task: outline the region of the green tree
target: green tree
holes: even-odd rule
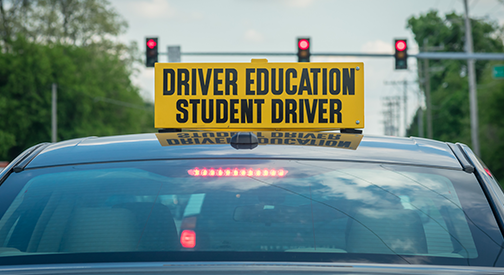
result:
[[[80,45],[84,45],[113,39],[123,32],[127,27],[127,23],[120,17],[118,13],[109,6],[109,2],[105,0],[14,0],[8,1],[0,0],[0,18],[2,22],[0,29],[4,43],[8,45],[10,40],[15,39],[18,34],[23,34],[29,41]],[[4,6],[4,2],[10,4]],[[5,6],[9,6],[8,10]]]
[[[108,1],[98,0],[12,0],[7,11],[4,6],[4,1],[0,0],[0,33],[2,38],[0,44],[0,125],[0,159],[10,160],[26,148],[37,143],[51,141],[51,83],[58,83],[58,139],[62,140],[93,135],[112,135],[153,131],[153,106],[149,103],[145,103],[139,95],[139,89],[132,84],[130,79],[139,63],[138,47],[134,44],[127,45],[117,42],[115,38],[125,29],[126,24],[109,6]]]
[[[433,125],[433,138],[445,141],[460,142],[471,145],[469,98],[467,74],[467,60],[429,60],[430,83]],[[409,18],[407,26],[414,34],[415,40],[423,51],[433,47],[448,52],[464,52],[465,33],[464,16],[450,13],[441,18],[436,11],[429,11],[428,13]],[[502,28],[495,22],[485,19],[471,19],[472,32],[475,52],[504,52]],[[479,110],[481,130],[488,128],[482,114],[489,111],[499,113],[502,117],[504,110],[493,104],[488,104],[485,98],[491,98],[496,91],[495,88],[483,91],[479,86],[488,73],[489,61],[476,61],[476,77],[478,85]],[[480,139],[483,160],[491,165],[484,152],[502,146],[498,143],[487,143],[480,133]],[[415,118],[409,130],[409,135],[418,135],[417,119]],[[419,61],[419,83],[423,84],[423,62]],[[428,124],[424,119],[424,128]],[[419,86],[424,90],[424,85]],[[428,48],[423,49],[424,45]]]
[[[478,84],[478,98],[480,110],[479,117],[481,132],[480,131],[481,153],[483,159],[493,173],[502,183],[504,179],[504,111],[502,107],[502,102],[504,102],[504,79],[493,79],[492,74],[493,67],[497,65],[504,66],[504,62],[498,62],[494,61],[488,63]]]

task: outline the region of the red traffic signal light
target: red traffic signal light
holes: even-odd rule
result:
[[[146,43],[146,44],[149,49],[153,49],[157,46],[157,42],[153,39],[149,39]]]
[[[396,50],[398,51],[402,51],[406,50],[407,46],[406,41],[404,40],[396,40],[395,45]]]
[[[298,45],[299,49],[303,50],[307,50],[308,49],[310,44],[308,39],[301,39],[298,41]]]
[[[407,50],[407,40],[405,39],[395,39],[395,44],[394,42],[395,48],[395,52],[394,56],[395,62],[395,68],[396,70],[400,70],[407,69],[407,57],[408,59]]]
[[[150,38],[146,38],[146,67],[154,67],[154,63],[158,62],[158,39],[157,37],[154,37]]]
[[[298,62],[310,62],[310,38],[298,38],[297,41],[297,50]]]

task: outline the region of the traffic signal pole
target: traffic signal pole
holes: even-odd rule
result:
[[[425,93],[426,106],[427,118],[427,137],[431,139],[433,138],[432,114],[431,95],[430,79],[429,64],[429,59],[424,59],[423,62],[423,69]],[[424,47],[426,47],[426,43],[424,40]]]
[[[476,91],[475,61],[474,59],[468,59],[468,71],[469,91],[470,107],[471,129],[472,148],[474,152],[477,156],[480,156],[479,135],[478,111]],[[468,7],[467,0],[464,0],[465,16],[465,39],[466,51],[469,55],[473,53],[473,43],[471,27],[470,21],[468,13]]]

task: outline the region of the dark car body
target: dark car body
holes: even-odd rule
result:
[[[146,134],[108,137],[92,137],[34,146],[22,154],[0,173],[0,222],[0,236],[3,246],[0,250],[0,273],[35,274],[73,273],[80,274],[135,274],[166,273],[185,274],[214,273],[225,274],[288,273],[305,274],[323,272],[342,274],[455,274],[494,274],[504,272],[503,246],[504,210],[504,197],[498,183],[467,146],[418,138],[375,137],[336,133],[338,139],[342,136],[358,136],[362,139],[356,148],[342,148],[346,145],[320,146],[323,142],[299,145],[300,134],[260,143],[253,149],[235,149],[228,143],[235,133],[203,134],[195,140],[198,134],[182,132],[178,133]],[[106,242],[115,238],[126,240],[130,235],[110,230],[97,237],[89,232],[96,226],[117,226],[128,217],[142,225],[134,229],[145,237],[129,246],[120,241],[114,249]],[[222,173],[251,166],[250,171],[287,171],[284,179],[248,176],[233,180]],[[55,245],[50,236],[35,233],[39,227],[49,228],[51,224],[65,237]],[[223,178],[194,176],[194,169],[220,172]],[[196,235],[197,244],[187,246],[183,241],[183,231]],[[157,187],[146,182],[158,182],[168,175],[172,186]],[[151,203],[152,194],[166,194],[163,205]],[[132,195],[140,186],[134,177],[141,177],[146,189]],[[57,191],[65,192],[66,188],[74,188],[71,195],[54,196]],[[435,200],[445,201],[438,211],[430,203]],[[313,138],[326,139],[334,133],[313,134]],[[41,222],[51,202],[54,206],[42,226]],[[72,206],[68,213],[56,207],[66,203]],[[61,222],[67,226],[57,229],[56,211]],[[392,246],[393,242],[409,240],[407,245]],[[70,239],[71,234],[81,234],[80,239]],[[33,223],[22,215],[38,218]],[[69,221],[76,216],[81,218],[80,222]],[[423,236],[413,240],[408,234]],[[100,194],[113,194],[101,200]],[[52,184],[51,194],[44,188]],[[440,233],[431,238],[428,232]],[[169,239],[167,231],[175,237]],[[24,211],[29,214],[15,214]]]

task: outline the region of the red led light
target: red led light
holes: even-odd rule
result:
[[[221,168],[217,169],[211,168],[210,169],[204,168],[195,168],[187,171],[189,175],[197,177],[201,176],[202,177],[263,177],[282,177],[286,175],[289,171],[282,169],[254,169],[250,168],[248,169],[244,168],[238,169],[240,168]]]
[[[147,41],[147,47],[151,49],[152,49],[157,45],[156,41],[155,41],[152,39],[151,39]]]
[[[196,244],[196,233],[192,230],[183,230],[181,234],[180,241],[182,247],[187,248],[194,248]]]
[[[406,50],[407,45],[405,41],[403,40],[398,40],[397,42],[396,40],[395,46],[398,51],[402,51]]]
[[[299,39],[298,45],[299,49],[303,50],[307,50],[309,47],[309,41],[305,39],[301,39],[300,41]]]
[[[282,169],[281,169],[279,170],[278,171],[278,175],[279,177],[283,177],[286,173],[287,172]]]

